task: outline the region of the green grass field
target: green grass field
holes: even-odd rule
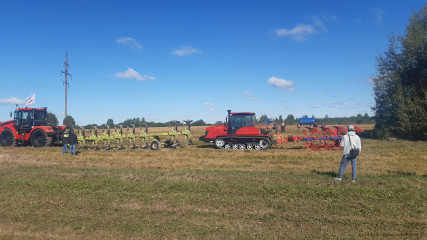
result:
[[[268,239],[426,239],[427,173],[427,142],[391,141],[362,139],[363,149],[358,161],[358,182],[351,183],[351,165],[347,169],[343,181],[338,182],[333,179],[338,170],[342,151],[315,151],[304,149],[304,143],[290,143],[276,146],[266,151],[219,150],[210,145],[197,142],[195,146],[173,149],[147,150],[83,151],[76,156],[61,156],[61,148],[57,147],[35,149],[31,147],[0,148],[0,239]],[[204,128],[194,127],[194,140],[204,132]],[[295,135],[296,126],[288,126],[287,131]],[[361,126],[365,129],[373,126]]]

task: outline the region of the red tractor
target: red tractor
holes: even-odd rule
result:
[[[47,107],[42,108],[17,108],[14,114],[14,118],[15,119],[0,123],[0,145],[4,147],[7,146],[15,146],[18,144],[30,143],[33,147],[42,147],[51,146],[53,142],[58,143],[60,142],[61,136],[66,126],[49,126],[47,123]]]
[[[243,150],[246,149],[250,150],[254,149],[259,150],[269,148],[273,142],[272,137],[270,132],[256,127],[256,120],[255,113],[247,112],[232,113],[229,109],[226,123],[223,125],[207,127],[205,135],[200,137],[199,140],[209,143],[214,143],[218,148],[233,149],[239,149]]]

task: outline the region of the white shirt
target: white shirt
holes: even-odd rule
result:
[[[353,131],[349,131],[346,135],[344,135],[342,139],[340,144],[343,149],[343,156],[348,156],[351,149],[357,148],[361,153],[361,141],[359,136]],[[350,141],[349,136],[351,139],[351,147],[350,145]]]

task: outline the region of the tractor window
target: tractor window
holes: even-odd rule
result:
[[[22,117],[22,112],[15,112],[14,118],[17,120],[17,119],[21,119]]]
[[[16,111],[14,117],[16,126],[21,126],[22,124],[22,112],[18,111]]]
[[[33,115],[31,111],[23,111],[22,114],[22,126],[32,126],[33,118],[32,120]]]
[[[250,127],[254,126],[253,115],[233,115],[232,118],[232,132],[234,133],[239,129],[243,127]]]
[[[34,114],[35,114],[34,119],[34,125],[37,126],[41,126],[46,125],[47,115],[45,111],[35,111]]]

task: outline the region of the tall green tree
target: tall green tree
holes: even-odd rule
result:
[[[266,123],[264,122],[269,121],[269,119],[267,115],[266,114],[262,114],[259,119],[258,122],[261,123]]]
[[[289,125],[295,124],[295,119],[293,115],[292,114],[288,114],[285,120],[285,122],[288,126]]]
[[[282,115],[279,115],[278,121],[277,122],[281,124],[281,122],[282,124],[284,120],[283,119]]]
[[[201,119],[196,121],[191,125],[196,126],[206,126],[206,123]]]
[[[374,85],[375,107],[372,108],[375,111],[376,129],[386,131],[398,136],[404,137],[412,140],[421,139],[426,139],[427,127],[427,102],[426,98],[427,92],[427,4],[425,4],[422,9],[411,16],[404,35],[390,37],[388,49],[382,55],[377,58],[377,68],[378,74],[373,79]]]
[[[108,119],[106,125],[111,126],[109,127],[114,126],[114,122],[113,119]]]
[[[53,126],[57,126],[58,124],[58,120],[55,114],[54,114],[50,112],[48,112],[47,115],[47,124]]]
[[[68,115],[68,116],[64,118],[63,123],[63,125],[69,127],[69,126],[73,127],[77,125],[76,124],[74,118],[70,115]]]

